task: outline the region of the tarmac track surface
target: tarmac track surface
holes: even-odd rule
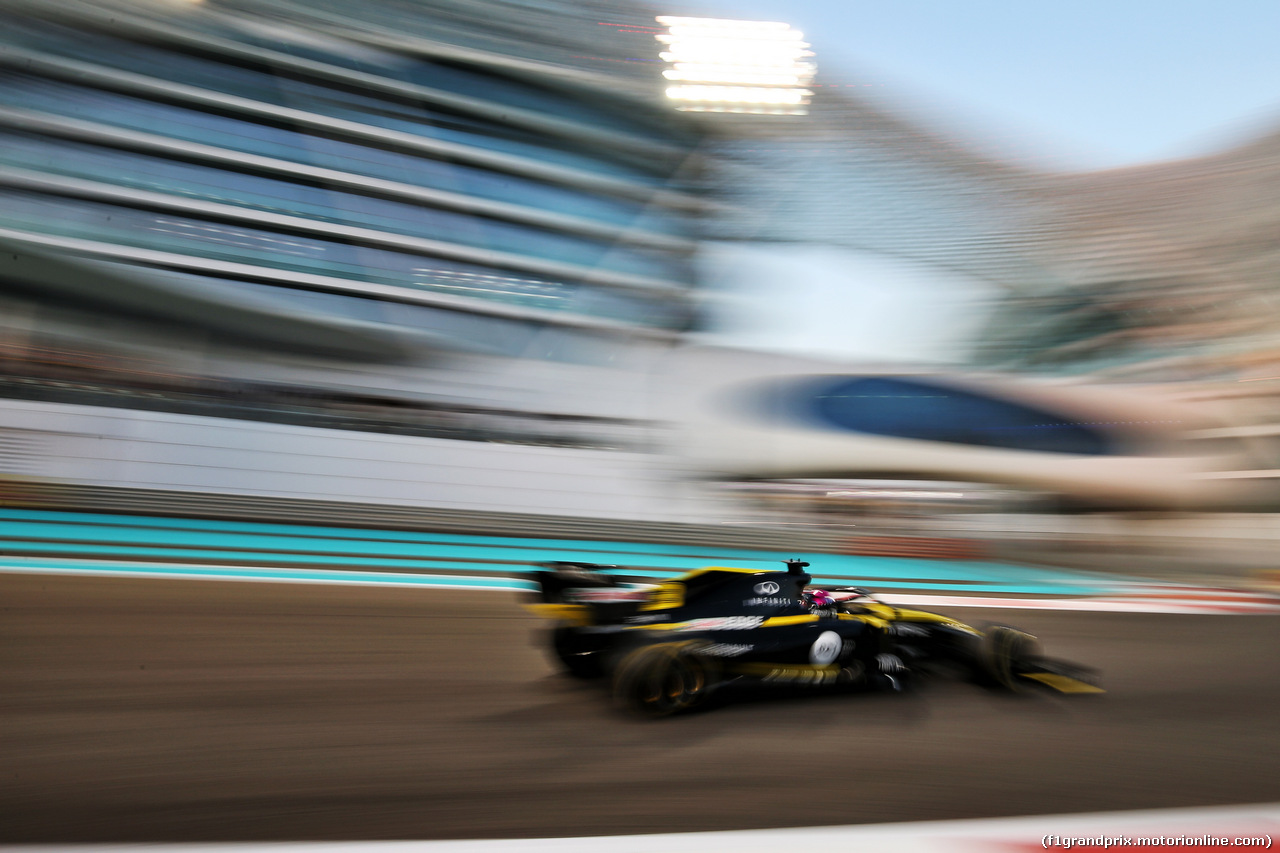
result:
[[[934,683],[906,696],[861,694],[762,698],[668,721],[639,721],[613,710],[602,687],[558,676],[532,641],[539,626],[510,593],[12,575],[0,577],[0,842],[408,839],[563,836],[822,825],[1210,805],[1280,800],[1280,617],[957,611],[960,619],[1010,621],[1041,635],[1050,653],[1100,667],[1112,692],[1102,697],[1003,697],[966,684]]]

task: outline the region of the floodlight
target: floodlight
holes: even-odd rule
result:
[[[785,23],[663,16],[656,19],[667,30],[655,37],[664,46],[658,56],[669,65],[662,76],[673,83],[664,92],[678,110],[684,111],[803,115],[812,93],[807,89],[817,69],[809,58],[813,56],[801,33]]]

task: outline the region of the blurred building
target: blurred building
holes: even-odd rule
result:
[[[1194,159],[1088,174],[1031,176],[1026,183],[1043,208],[1041,233],[1024,248],[1042,272],[1023,293],[1011,294],[991,320],[984,360],[1007,367],[1152,381],[1242,378],[1274,365],[1278,338],[1276,285],[1280,282],[1280,249],[1273,238],[1280,226],[1280,134],[1273,133],[1228,150]]]
[[[425,16],[408,4],[63,2],[7,4],[0,65],[3,69],[4,239],[8,290],[25,285],[34,301],[135,319],[139,328],[201,337],[216,347],[231,344],[371,361],[410,359],[431,348],[521,356],[590,347],[599,337],[668,340],[692,322],[691,218],[701,202],[684,190],[694,176],[693,135],[636,90],[633,76],[582,56],[584,50],[606,55],[625,71],[625,21],[597,26],[589,8],[535,4],[519,17],[496,3],[443,4]]]
[[[691,388],[708,407],[735,376],[750,382],[754,358],[722,350],[709,360],[685,343],[718,309],[699,279],[702,247],[816,245],[905,259],[996,293],[975,360],[980,367],[1091,374],[1117,363],[1149,365],[1212,350],[1268,359],[1274,211],[1266,193],[1276,174],[1274,139],[1208,160],[1097,176],[1046,176],[975,154],[820,80],[804,109],[738,100],[736,108],[677,111],[664,95],[658,12],[631,2],[391,0],[0,0],[0,367],[0,473],[100,489],[224,494],[625,518],[714,521],[731,511],[688,485],[687,476],[982,476],[1029,486],[1025,450],[1058,471],[1070,450],[1014,447],[1000,463],[949,437],[886,435],[941,449],[883,471],[881,445],[835,452],[830,472],[781,456],[750,467],[698,448],[716,444],[718,424],[691,442],[672,422],[688,418]],[[1129,455],[1171,459],[1158,476],[1250,466],[1210,442],[1239,441],[1236,421],[1195,418],[1178,430],[1157,429]],[[1084,435],[1095,412],[1072,392],[1043,403],[1064,429]],[[773,359],[756,377],[849,370]],[[1040,484],[1097,496],[1096,480],[1048,473]],[[987,411],[1015,411],[998,379],[981,381]],[[1203,449],[1168,448],[1193,431]],[[1103,409],[1121,420],[1139,417],[1123,407]]]
[[[654,13],[618,3],[368,2],[5,0],[0,47],[0,358],[9,444],[8,472],[80,483],[205,491],[621,515],[654,512],[631,473],[606,472],[590,448],[617,451],[609,463],[628,469],[648,465],[651,390],[643,378],[700,316],[692,263],[706,210],[699,129],[663,101]],[[298,431],[299,427],[338,428],[344,434]],[[388,435],[380,452],[368,433]]]
[[[751,170],[756,178],[741,182],[723,170],[712,175],[718,197],[732,203],[730,212],[713,222],[708,236],[763,245],[808,243],[899,259],[928,267],[960,289],[977,286],[990,307],[968,360],[982,369],[1136,382],[1183,382],[1274,373],[1280,318],[1276,294],[1280,261],[1275,235],[1280,228],[1280,133],[1272,132],[1233,148],[1198,158],[1089,173],[1050,173],[989,154],[884,109],[883,101],[859,96],[856,84],[829,78],[819,86],[802,134],[777,123],[737,127],[717,141],[716,153]]]

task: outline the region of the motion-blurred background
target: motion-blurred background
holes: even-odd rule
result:
[[[1276,618],[1221,613],[1275,611],[1280,548],[1280,119],[1274,12],[1261,4],[1081,4],[1033,14],[1022,4],[796,4],[678,4],[577,0],[0,0],[0,841],[517,837],[912,820],[1252,802],[1277,797]],[[1089,597],[1091,613],[1023,613],[1054,653],[1102,668],[1113,693],[1092,706],[1006,703],[963,689],[843,702],[767,702],[648,728],[611,716],[605,696],[551,673],[509,591],[538,560],[594,557],[660,574],[712,563],[770,566],[786,555],[814,560],[815,573],[908,594],[1021,595],[1026,608]],[[1096,102],[1147,131],[1139,144],[1095,151],[1051,119],[1078,74],[1077,109],[1105,84],[1172,79],[1155,96]],[[1190,85],[1211,44],[1221,68],[1238,61],[1250,85]],[[208,575],[322,585],[195,583],[157,577]],[[1199,149],[1178,140],[1237,127]]]
[[[1276,476],[1280,142],[1271,130],[1204,155],[1100,171],[1047,171],[1014,148],[927,114],[839,63],[828,73],[802,33],[786,23],[717,20],[635,3],[286,2],[282,0],[5,0],[0,65],[0,474],[7,503],[65,508],[159,509],[298,519],[397,512],[494,525],[493,513],[565,520],[589,534],[593,521],[789,527],[910,526],[912,516],[986,536],[1031,529],[1047,535],[1096,535],[1102,511],[1109,536],[1165,529],[1129,511],[1273,511],[1280,503]],[[1177,530],[1267,537],[1268,518],[1203,516]]]

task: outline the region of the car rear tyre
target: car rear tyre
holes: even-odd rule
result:
[[[688,711],[704,701],[715,684],[716,678],[713,661],[697,652],[696,645],[681,643],[665,643],[637,649],[623,659],[615,673],[613,688],[615,701],[623,708],[651,717],[663,717]]]

